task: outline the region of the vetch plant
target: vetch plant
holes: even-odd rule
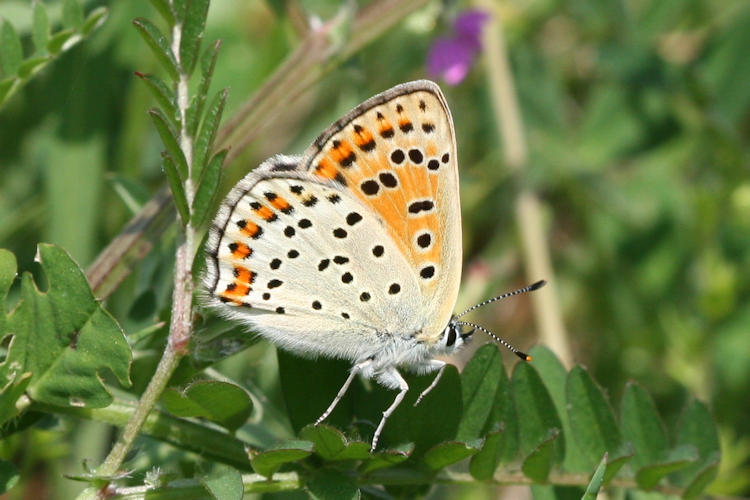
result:
[[[648,393],[637,383],[628,384],[618,401],[611,401],[585,368],[577,364],[569,370],[544,346],[531,349],[532,363],[516,363],[508,373],[496,345],[481,346],[461,372],[449,364],[436,388],[416,407],[415,400],[434,378],[430,376],[406,376],[411,389],[384,428],[379,449],[369,452],[372,430],[395,393],[357,379],[324,424],[311,425],[329,403],[347,376],[348,364],[337,361],[300,359],[280,350],[276,356],[284,408],[220,374],[214,364],[254,341],[249,333],[233,330],[214,319],[195,319],[195,262],[219,184],[221,167],[228,155],[219,130],[228,91],[209,91],[221,43],[203,44],[208,1],[151,1],[162,17],[160,26],[146,18],[135,19],[134,25],[159,61],[163,75],[137,73],[158,106],[147,112],[164,145],[161,160],[169,190],[158,213],[171,215],[177,229],[172,305],[159,317],[170,325],[165,339],[161,322],[134,332],[125,332],[100,300],[82,270],[59,245],[39,244],[37,258],[42,276],[22,275],[18,293],[12,292],[18,266],[14,254],[0,249],[0,335],[3,349],[0,364],[0,433],[8,441],[52,418],[70,422],[81,419],[109,424],[121,430],[110,452],[101,464],[91,462],[74,478],[89,483],[81,498],[200,498],[239,499],[243,494],[303,490],[318,498],[356,497],[363,494],[414,498],[441,484],[530,484],[535,497],[560,498],[557,486],[575,487],[583,498],[595,498],[600,489],[644,490],[695,499],[717,473],[720,455],[716,426],[705,403],[690,398],[676,424],[667,430]],[[132,361],[149,341],[164,348],[160,362],[136,401],[117,386],[130,386]],[[356,31],[351,36],[374,33],[384,19],[395,21],[406,3],[375,3],[389,14],[378,18],[367,11],[353,21],[374,29]],[[21,479],[12,462],[0,459],[0,492],[11,490]],[[310,82],[290,77],[297,68],[290,64],[273,82],[298,91]],[[11,64],[2,69],[19,67],[15,37],[3,37],[2,48],[11,47]],[[150,238],[168,239],[162,230],[145,224],[129,226],[133,233],[151,231]],[[262,111],[273,104],[260,98],[254,102]],[[112,290],[120,280],[101,280]],[[196,321],[202,331],[196,340]]]

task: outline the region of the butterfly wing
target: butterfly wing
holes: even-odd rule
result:
[[[413,271],[420,290],[419,309],[413,313],[422,315],[425,320],[418,337],[429,342],[437,340],[451,317],[456,300],[460,281],[462,256],[461,222],[455,135],[451,115],[439,86],[429,81],[416,81],[397,86],[366,101],[334,124],[316,140],[304,155],[303,166],[312,176],[326,182],[334,188],[350,192],[374,213]]]
[[[216,218],[207,243],[207,271],[204,279],[210,302],[224,314],[246,322],[278,345],[302,354],[317,354],[355,360],[364,359],[383,349],[390,335],[413,337],[429,343],[438,339],[453,312],[460,278],[461,239],[455,144],[451,119],[440,90],[432,82],[415,82],[394,88],[363,103],[319,137],[302,158],[278,156],[267,161],[240,181],[227,196]]]
[[[317,354],[355,360],[366,358],[383,348],[382,335],[386,332],[414,331],[420,324],[414,313],[419,295],[419,286],[408,263],[377,218],[351,194],[323,183],[298,168],[298,158],[276,157],[269,160],[242,180],[228,195],[216,219],[207,244],[207,269],[205,284],[211,300],[224,314],[248,323],[275,343],[300,354]]]

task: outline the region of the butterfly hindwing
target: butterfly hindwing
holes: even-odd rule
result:
[[[378,332],[419,329],[420,323],[414,312],[418,308],[419,286],[406,260],[381,223],[357,198],[333,188],[302,172],[274,170],[278,165],[289,164],[290,157],[277,157],[252,173],[228,196],[208,245],[215,258],[209,262],[208,282],[210,295],[228,307],[238,319],[246,320],[277,343],[295,351],[349,357],[353,348],[374,351],[381,347]]]
[[[317,139],[305,154],[302,167],[314,177],[336,189],[350,193],[375,214],[408,262],[420,288],[420,310],[413,313],[424,316],[425,322],[418,336],[429,341],[437,338],[449,320],[457,297],[461,262],[461,232],[455,138],[451,116],[440,89],[430,81],[418,81],[397,86],[366,101],[333,125]]]

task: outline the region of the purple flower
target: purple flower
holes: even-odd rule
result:
[[[433,42],[427,60],[427,70],[429,75],[441,78],[450,85],[457,85],[465,78],[474,62],[481,48],[480,36],[482,27],[489,17],[486,12],[479,10],[466,10],[455,18],[453,25],[453,31],[450,36],[440,37]]]

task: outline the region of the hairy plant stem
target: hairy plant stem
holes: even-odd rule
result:
[[[445,471],[436,476],[415,470],[395,469],[385,469],[377,473],[354,478],[359,487],[371,485],[410,486],[424,484],[476,485],[477,481],[470,474]],[[154,488],[144,486],[119,488],[115,491],[118,499],[144,499],[147,492],[149,500],[197,497],[205,491],[197,480],[185,480],[176,485],[170,485]],[[300,490],[304,487],[304,480],[295,472],[275,473],[270,479],[257,474],[242,474],[244,494],[265,493]],[[498,473],[487,483],[499,486],[522,485],[530,485],[534,482],[519,472],[503,471]],[[589,480],[589,476],[584,474],[553,474],[548,478],[548,484],[560,486],[585,486]],[[615,478],[610,482],[609,486],[633,489],[638,487],[634,481]],[[653,489],[654,492],[671,495],[680,495],[682,490],[676,487],[660,485]]]
[[[195,194],[192,178],[193,172],[193,139],[188,132],[187,113],[189,105],[189,76],[182,66],[180,58],[180,44],[182,37],[182,23],[175,23],[172,32],[172,41],[171,50],[181,70],[176,85],[176,99],[180,117],[180,130],[179,134],[180,148],[187,164],[187,175],[183,182],[183,187],[189,210],[190,218],[184,226],[176,251],[170,327],[166,346],[156,370],[116,443],[97,472],[100,477],[111,477],[117,473],[151,411],[154,407],[179,363],[180,359],[186,354],[192,331],[192,308],[194,285],[192,269],[195,252],[195,229],[191,223],[193,202]],[[79,498],[94,498],[99,494],[89,487]]]

